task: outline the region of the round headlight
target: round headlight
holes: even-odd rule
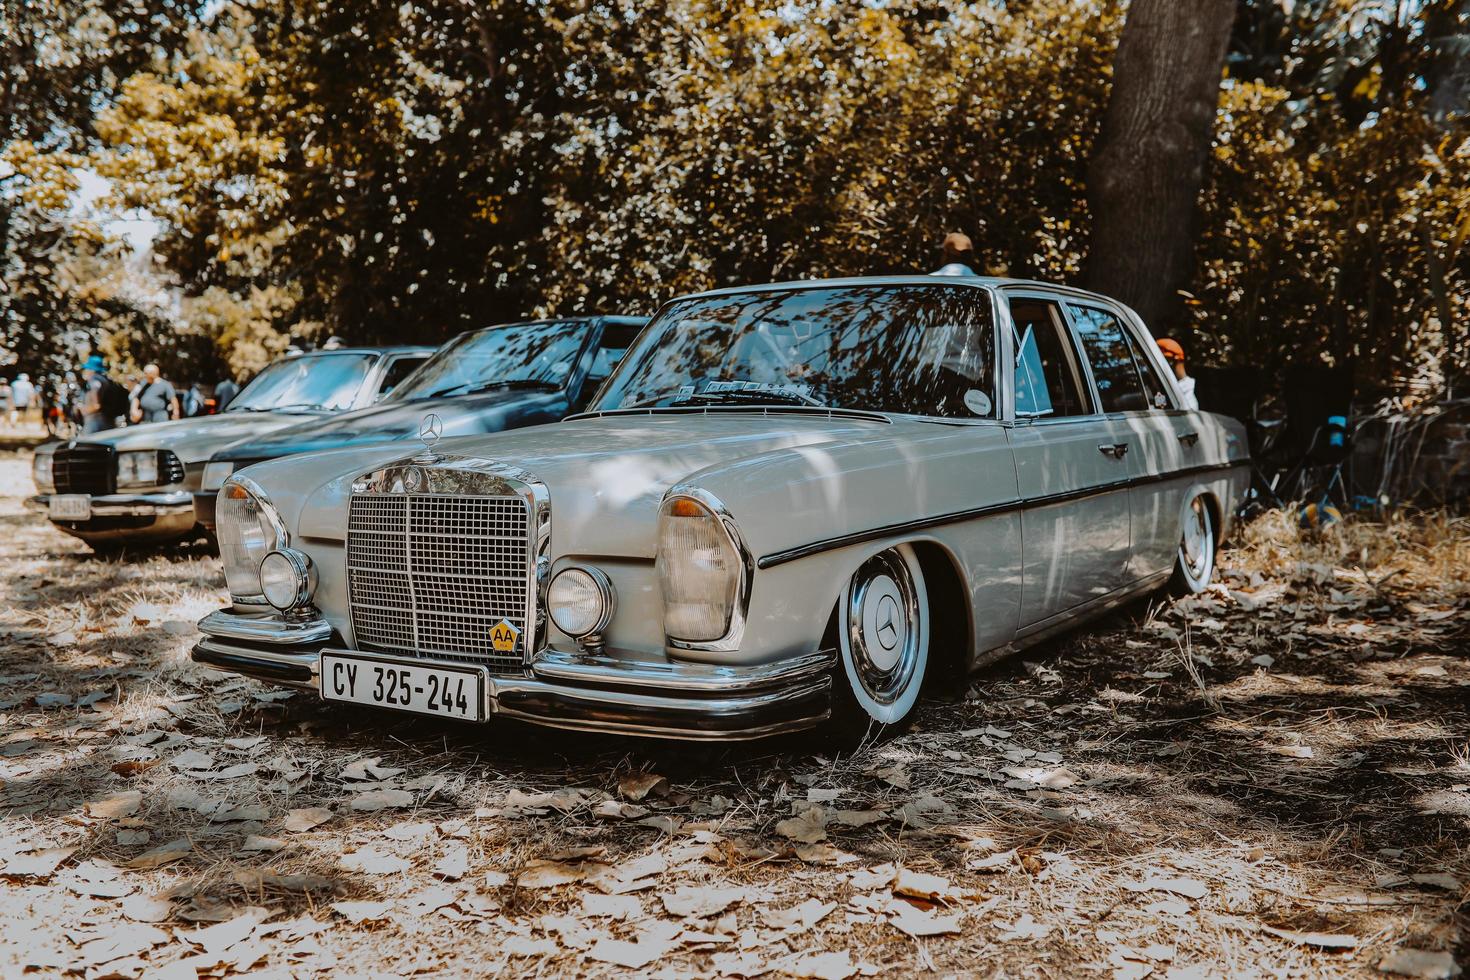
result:
[[[614,594],[610,581],[600,570],[581,566],[571,566],[561,570],[552,579],[547,594],[547,600],[550,616],[559,630],[576,639],[602,632],[611,620],[614,607]]]
[[[261,561],[259,575],[262,594],[270,604],[280,610],[285,611],[304,607],[310,603],[315,587],[314,568],[308,555],[290,548],[271,552]]]

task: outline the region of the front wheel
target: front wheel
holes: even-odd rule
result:
[[[1174,572],[1169,584],[1169,592],[1176,597],[1203,592],[1209,585],[1213,576],[1216,553],[1216,541],[1210,507],[1203,495],[1193,497],[1185,512]]]
[[[867,738],[901,732],[911,724],[927,668],[929,652],[929,605],[921,565],[911,545],[901,545],[872,556],[856,570],[843,592],[835,616],[839,662],[834,672],[832,717],[828,728],[838,741],[851,748]]]

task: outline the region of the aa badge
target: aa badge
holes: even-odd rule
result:
[[[489,633],[492,649],[498,653],[514,653],[519,639],[520,630],[512,624],[506,620],[502,620],[491,628]]]

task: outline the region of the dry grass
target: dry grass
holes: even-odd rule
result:
[[[1467,610],[1470,606],[1470,529],[1442,514],[1304,535],[1282,514],[1244,528],[1212,593],[1168,606],[1142,605],[987,671],[959,702],[928,704],[914,733],[837,760],[814,755],[801,740],[727,748],[579,736],[507,725],[471,729],[341,709],[198,668],[186,659],[194,619],[218,604],[219,574],[203,552],[168,553],[125,564],[100,561],[20,508],[25,460],[0,460],[0,523],[5,573],[0,624],[0,971],[134,976],[174,963],[179,975],[450,975],[508,972],[547,975],[843,975],[857,969],[901,975],[1328,976],[1368,972],[1398,948],[1466,953],[1465,882],[1470,882]],[[19,876],[15,862],[46,846],[76,847],[50,875]],[[183,857],[150,871],[125,867],[141,853],[176,839],[189,842]],[[352,805],[374,788],[402,791],[405,807],[363,812]],[[109,819],[86,805],[137,790],[137,812]],[[331,819],[309,831],[287,830],[288,812],[327,807]],[[637,773],[666,777],[638,800]],[[46,707],[48,693],[100,701]],[[252,836],[277,840],[278,850],[244,850]],[[395,772],[348,769],[369,759]]]

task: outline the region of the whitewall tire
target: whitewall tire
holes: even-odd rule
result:
[[[1209,503],[1203,495],[1196,495],[1182,513],[1180,538],[1173,577],[1170,582],[1170,591],[1177,596],[1196,594],[1205,590],[1212,581],[1215,564],[1217,546],[1213,515]]]
[[[901,730],[912,721],[928,667],[930,633],[928,596],[920,561],[911,545],[901,545],[870,557],[853,573],[839,600],[836,621],[839,661],[833,680],[833,729],[849,738],[862,738],[886,729]]]

